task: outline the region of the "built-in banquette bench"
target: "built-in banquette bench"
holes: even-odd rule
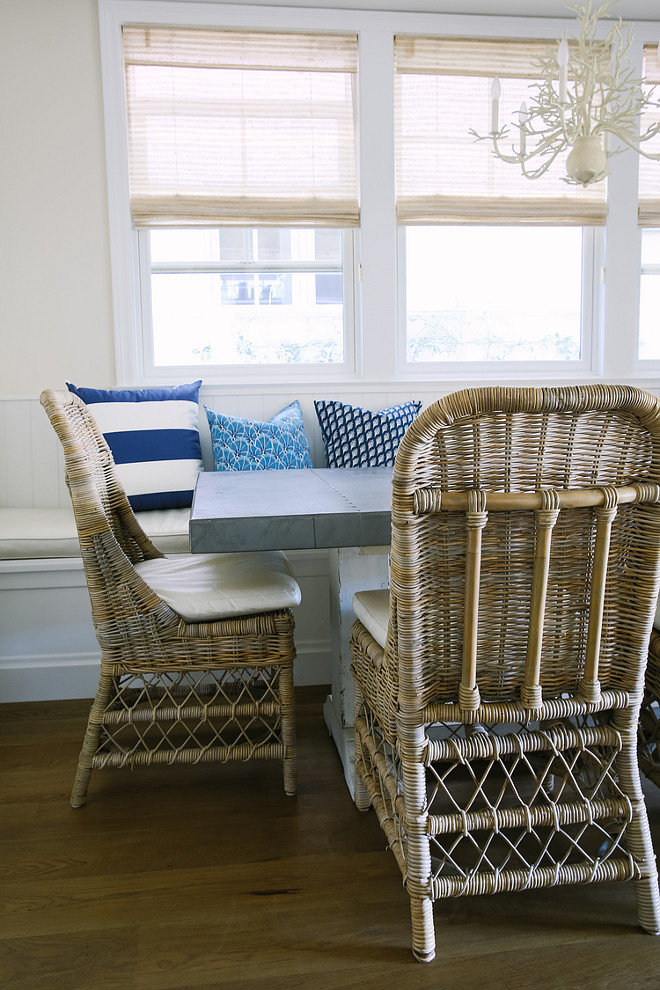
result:
[[[64,478],[64,467],[61,446],[36,395],[27,397],[0,397],[0,702],[92,697],[98,681],[98,653],[70,501]],[[297,684],[330,682],[329,656],[328,556],[326,551],[292,551],[289,555],[303,593],[303,604],[296,609]],[[235,415],[266,420],[296,397],[285,394],[217,395],[203,391],[200,396],[200,433],[205,470],[214,469],[209,433],[203,404]],[[137,513],[143,529],[164,553],[188,553],[188,509],[166,509]],[[300,399],[314,465],[324,466],[323,447],[312,400]]]
[[[98,652],[66,481],[61,446],[36,395],[24,397],[0,396],[0,702],[92,697],[98,680]],[[296,610],[296,683],[301,684],[330,684],[331,601],[350,599],[349,590],[337,588],[336,569],[330,569],[328,550],[287,551],[302,591],[302,603]],[[203,385],[199,395],[199,426],[204,470],[214,470],[209,428],[204,405],[227,416],[267,422],[298,399],[313,466],[326,466],[326,452],[310,388],[293,391],[282,388],[265,391],[255,387],[220,391]],[[383,392],[375,389],[337,394],[329,389],[322,397],[330,408],[345,402],[356,410],[387,410],[401,402],[418,407],[436,398],[440,392],[429,383],[425,388],[413,387],[416,402],[410,403],[412,388]],[[188,552],[188,509],[155,510],[138,513],[142,527],[158,548],[167,554]],[[343,435],[352,435],[355,422],[341,423]]]

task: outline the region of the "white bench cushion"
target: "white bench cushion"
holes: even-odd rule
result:
[[[146,583],[175,611],[187,621],[202,622],[234,615],[245,615],[277,610],[300,604],[301,594],[286,557],[280,550],[249,553],[208,554],[150,560],[138,563],[135,568]]]
[[[80,555],[75,520],[71,509],[12,508],[0,508],[0,559],[28,559],[74,557]],[[190,510],[186,508],[147,511],[136,514],[141,526],[152,541],[163,553],[187,553],[189,549],[188,524]]]
[[[173,508],[171,509],[145,511],[136,513],[136,517],[140,525],[146,534],[158,549],[165,553],[188,553],[190,549],[189,544],[189,526],[190,508]]]

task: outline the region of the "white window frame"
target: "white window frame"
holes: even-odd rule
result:
[[[266,6],[252,7],[212,0],[202,3],[171,0],[98,0],[99,8],[106,134],[111,255],[115,317],[117,380],[122,383],[153,384],[185,377],[188,369],[150,369],[144,360],[140,287],[141,270],[137,236],[131,225],[128,201],[127,152],[121,37],[121,23],[165,23],[186,25],[357,32],[359,41],[358,98],[361,226],[354,236],[353,352],[345,367],[230,367],[232,382],[259,385],[264,382],[283,383],[293,380],[312,383],[363,383],[376,389],[405,382],[438,382],[440,391],[497,378],[498,382],[587,381],[591,380],[628,381],[658,389],[653,363],[636,360],[640,278],[639,235],[637,224],[637,156],[630,152],[611,159],[608,220],[603,233],[595,234],[591,265],[591,289],[583,294],[584,359],[580,363],[562,362],[550,366],[539,363],[486,362],[458,367],[435,363],[420,369],[405,362],[405,319],[401,320],[404,273],[394,212],[394,134],[393,39],[396,32],[440,35],[547,38],[550,44],[566,30],[574,31],[574,18],[534,18]],[[642,44],[657,40],[658,22],[635,22],[633,30],[640,63]],[[226,381],[226,369],[205,364],[193,370],[209,383]]]

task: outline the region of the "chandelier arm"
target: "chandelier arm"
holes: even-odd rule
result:
[[[503,136],[503,132],[489,136],[493,144],[493,151],[494,155],[507,163],[514,164],[522,164],[541,155],[548,155],[552,151],[552,156],[548,164],[551,164],[563,148],[563,141],[561,141],[561,130],[555,130],[552,134],[548,135],[532,150],[524,155],[519,153],[512,156],[507,155],[499,149],[498,137]],[[547,164],[539,174],[543,174],[547,169]]]
[[[529,171],[525,168],[526,161],[530,160],[532,156],[526,159],[521,160],[520,164],[523,176],[530,179],[538,178],[546,172],[554,162],[559,153],[561,152],[562,148],[555,148],[550,158],[549,158],[537,168]]]
[[[660,122],[657,122],[650,125],[644,133],[639,138],[640,142],[645,142],[643,141],[649,140],[657,136],[660,132]]]
[[[660,161],[660,153],[651,153],[646,151],[632,138],[627,135],[624,130],[612,126],[608,131],[629,147],[635,151],[640,155],[650,160]],[[660,124],[656,132],[660,129]]]

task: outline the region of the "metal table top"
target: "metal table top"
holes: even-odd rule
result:
[[[190,519],[190,548],[192,553],[200,553],[278,549],[282,550],[386,545],[390,543],[392,467],[361,468],[304,469],[227,472],[201,472],[198,479]]]

